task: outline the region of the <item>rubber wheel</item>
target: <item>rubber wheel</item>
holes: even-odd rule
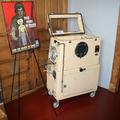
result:
[[[59,106],[59,101],[55,101],[53,104],[53,107],[56,108]]]
[[[53,94],[48,90],[48,94],[51,95]]]
[[[95,95],[96,91],[90,93],[90,97],[93,98]]]

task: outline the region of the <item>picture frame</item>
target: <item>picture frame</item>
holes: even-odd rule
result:
[[[5,23],[6,25],[6,29],[8,37],[9,47],[10,47],[11,55],[22,52],[33,49],[40,47],[39,35],[38,32],[36,20],[34,7],[34,3],[32,2],[1,2],[4,16]]]

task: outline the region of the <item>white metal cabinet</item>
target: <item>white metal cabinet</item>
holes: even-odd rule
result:
[[[100,64],[99,66],[100,46],[101,39],[97,37],[84,34],[84,29],[82,21],[82,17],[81,14],[76,13],[78,14],[52,14],[48,15],[48,21],[50,34],[52,35],[50,42],[49,52],[47,64],[47,87],[50,93],[54,96],[57,101],[56,104],[60,100],[64,99],[83,94],[93,92],[95,93],[91,95],[94,96],[97,89],[98,83]],[[69,32],[63,31],[58,34],[58,31],[57,33],[53,33],[51,25],[51,19],[54,19],[59,18],[63,19],[64,17],[67,18],[77,18],[78,20],[79,31]],[[58,105],[54,104],[53,105],[55,108],[59,106]]]

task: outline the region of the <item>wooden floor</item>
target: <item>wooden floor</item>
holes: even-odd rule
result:
[[[107,90],[100,87],[98,87],[98,89],[94,98],[91,98],[90,99],[89,94],[82,95],[75,97],[63,100],[60,101],[60,105],[59,107],[55,109],[58,117],[56,117],[55,113],[48,96],[47,94],[43,95],[40,94],[46,89],[44,88],[43,88],[33,93],[23,97],[20,100],[20,120],[120,120],[120,91],[116,92],[118,93],[113,93]],[[6,112],[8,116],[8,120],[18,120],[18,101],[16,100],[14,100],[11,106],[9,102],[5,105],[6,109]],[[53,97],[51,95],[51,98],[53,102],[55,101]]]

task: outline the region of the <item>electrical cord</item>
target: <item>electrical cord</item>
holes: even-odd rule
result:
[[[84,22],[83,21],[83,25],[88,29],[90,33],[94,36],[94,35]]]

